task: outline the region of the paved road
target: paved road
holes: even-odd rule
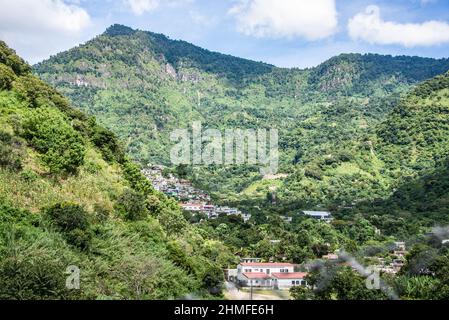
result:
[[[228,300],[250,300],[250,292],[239,290],[237,288],[234,284],[230,282],[226,282],[225,298]],[[259,301],[266,300],[289,300],[287,292],[272,291],[274,292],[271,294],[260,294],[255,290],[253,293],[253,300]]]

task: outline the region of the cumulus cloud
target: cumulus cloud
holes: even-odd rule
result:
[[[52,54],[79,43],[79,39],[84,30],[91,25],[91,18],[87,12],[78,4],[72,0],[70,2],[65,0],[0,0],[0,38],[5,41],[22,55],[30,62],[36,62]]]
[[[140,16],[148,12],[154,11],[162,5],[175,6],[193,2],[195,0],[163,0],[165,1],[157,0],[124,0],[126,5],[130,8],[133,13]]]
[[[238,31],[244,34],[257,37],[280,38],[290,38],[301,37],[310,40],[317,40],[329,37],[337,31],[337,27],[338,21],[335,0],[284,0],[280,1],[276,0],[240,0],[240,2],[231,8],[229,13],[236,18]]]
[[[147,12],[149,12],[154,10],[159,7],[160,4],[159,0],[126,0],[126,2],[132,11],[137,15],[141,15]]]
[[[76,5],[68,4],[61,0],[0,0],[0,30],[28,31],[35,32],[39,30],[51,30],[55,32],[62,32],[75,33],[80,31],[89,25],[90,21],[90,15],[83,9]]]
[[[348,21],[348,29],[350,37],[354,40],[362,40],[372,44],[389,45],[401,45],[406,47],[429,46],[441,44],[449,42],[449,23],[440,21],[429,21],[421,23],[400,23],[388,21],[384,21],[381,16],[379,7],[375,6],[368,6],[366,11],[358,14]]]

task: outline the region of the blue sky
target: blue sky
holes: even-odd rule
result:
[[[4,40],[30,62],[34,63],[47,58],[51,55],[84,42],[101,33],[111,24],[118,23],[141,29],[165,34],[174,39],[182,39],[208,49],[268,63],[283,67],[312,67],[335,55],[351,52],[402,55],[414,55],[439,58],[449,56],[449,0],[243,0],[39,0],[0,0],[0,39]]]

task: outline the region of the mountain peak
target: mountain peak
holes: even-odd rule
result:
[[[118,24],[114,24],[107,28],[104,34],[106,35],[113,36],[122,36],[131,35],[135,33],[137,31],[127,26]]]

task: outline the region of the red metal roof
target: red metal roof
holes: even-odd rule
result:
[[[309,273],[301,272],[294,272],[292,273],[273,273],[272,276],[278,279],[301,279],[305,278],[308,274]]]
[[[265,273],[261,272],[253,272],[251,273],[242,273],[244,274],[242,275],[251,280],[254,279],[270,279],[270,276]]]
[[[294,265],[290,263],[259,263],[253,262],[251,263],[241,263],[240,265],[244,266],[245,267],[294,267]]]

